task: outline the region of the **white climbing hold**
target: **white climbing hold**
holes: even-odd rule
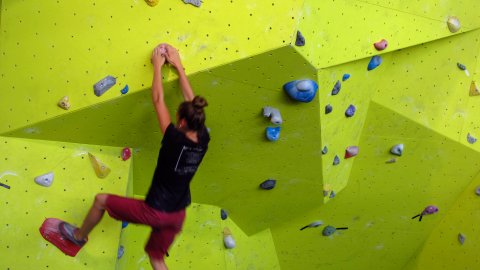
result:
[[[34,181],[38,184],[45,187],[49,187],[52,185],[54,178],[54,173],[52,172],[51,172],[35,177]]]
[[[394,145],[391,149],[390,152],[395,155],[401,156],[404,150],[404,145],[402,144],[396,144],[398,145]]]
[[[58,106],[61,108],[67,110],[69,110],[70,106],[70,104],[68,96],[64,96],[60,101],[59,99]]]
[[[447,21],[447,25],[451,33],[454,33],[458,31],[461,27],[461,25],[458,18],[454,16],[450,16]]]
[[[234,238],[233,240],[232,234],[228,228],[226,226],[224,229],[223,235],[224,233],[224,244],[226,248],[231,249],[235,247],[236,245]]]
[[[279,110],[275,108],[267,106],[263,107],[263,116],[269,118],[270,118],[272,123],[278,125],[282,124],[282,118]]]

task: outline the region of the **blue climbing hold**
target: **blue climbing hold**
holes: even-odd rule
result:
[[[296,80],[287,83],[283,85],[283,88],[286,93],[293,99],[297,101],[304,102],[306,103],[312,101],[315,96],[318,89],[318,86],[316,82],[312,80]]]
[[[280,131],[280,127],[267,127],[266,130],[266,136],[269,141],[277,141],[279,139]]]
[[[266,180],[260,184],[260,188],[264,189],[265,190],[270,190],[274,188],[276,184],[276,180],[272,179],[267,179],[269,180]]]
[[[379,66],[382,62],[382,58],[380,56],[376,55],[377,56],[373,56],[370,61],[367,68],[368,71],[372,70]]]
[[[356,109],[354,105],[350,105],[345,112],[346,117],[352,117],[355,113]]]
[[[339,92],[341,88],[341,82],[339,81],[337,81],[334,86],[331,93],[333,95],[337,95]]]
[[[329,225],[327,226],[323,229],[322,234],[324,236],[329,236],[335,233],[336,229],[335,227]]]
[[[117,259],[119,259],[123,257],[124,253],[125,250],[123,245],[120,245],[118,251],[117,255]]]
[[[122,229],[126,228],[127,227],[129,223],[126,221],[122,221]]]
[[[297,31],[297,33],[295,45],[298,46],[304,46],[305,44],[305,39],[303,35],[302,35],[300,31]]]
[[[332,112],[333,108],[333,107],[329,104],[325,106],[325,114],[328,114]]]
[[[478,140],[469,133],[467,135],[467,139],[468,143],[473,144]]]
[[[226,211],[223,209],[221,209],[221,219],[223,220],[227,219],[228,215]]]
[[[342,81],[344,81],[348,80],[351,76],[350,74],[344,74],[342,78]]]
[[[329,196],[329,198],[334,198],[336,195],[336,193],[332,190]]]
[[[121,94],[125,94],[128,93],[129,89],[128,85],[127,85],[122,89],[121,90]]]
[[[340,160],[338,156],[336,155],[334,158],[333,165],[338,165],[340,162]]]
[[[457,63],[457,67],[461,70],[466,70],[466,66],[460,63]]]
[[[322,154],[327,154],[328,153],[328,149],[327,146],[324,146],[323,151],[322,149]]]

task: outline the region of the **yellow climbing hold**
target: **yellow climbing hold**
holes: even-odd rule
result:
[[[93,155],[90,153],[88,153],[89,155],[90,160],[96,174],[98,178],[103,178],[107,177],[111,170],[110,168],[100,161]]]
[[[157,5],[159,1],[160,0],[145,0],[145,1],[149,6],[153,6],[152,7]]]
[[[480,91],[475,81],[472,81],[470,88],[470,96],[478,96],[480,95]]]

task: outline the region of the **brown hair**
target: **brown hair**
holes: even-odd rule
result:
[[[205,113],[203,108],[208,105],[207,101],[201,96],[195,96],[192,101],[185,101],[180,104],[178,110],[178,119],[185,119],[187,124],[187,128],[191,130],[199,131],[203,129],[205,122]]]

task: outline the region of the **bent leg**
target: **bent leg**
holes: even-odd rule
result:
[[[109,195],[107,194],[97,194],[93,204],[84,220],[84,221],[80,229],[75,231],[74,235],[76,239],[81,240],[85,239],[92,230],[100,221],[105,213],[105,209],[106,201]]]

